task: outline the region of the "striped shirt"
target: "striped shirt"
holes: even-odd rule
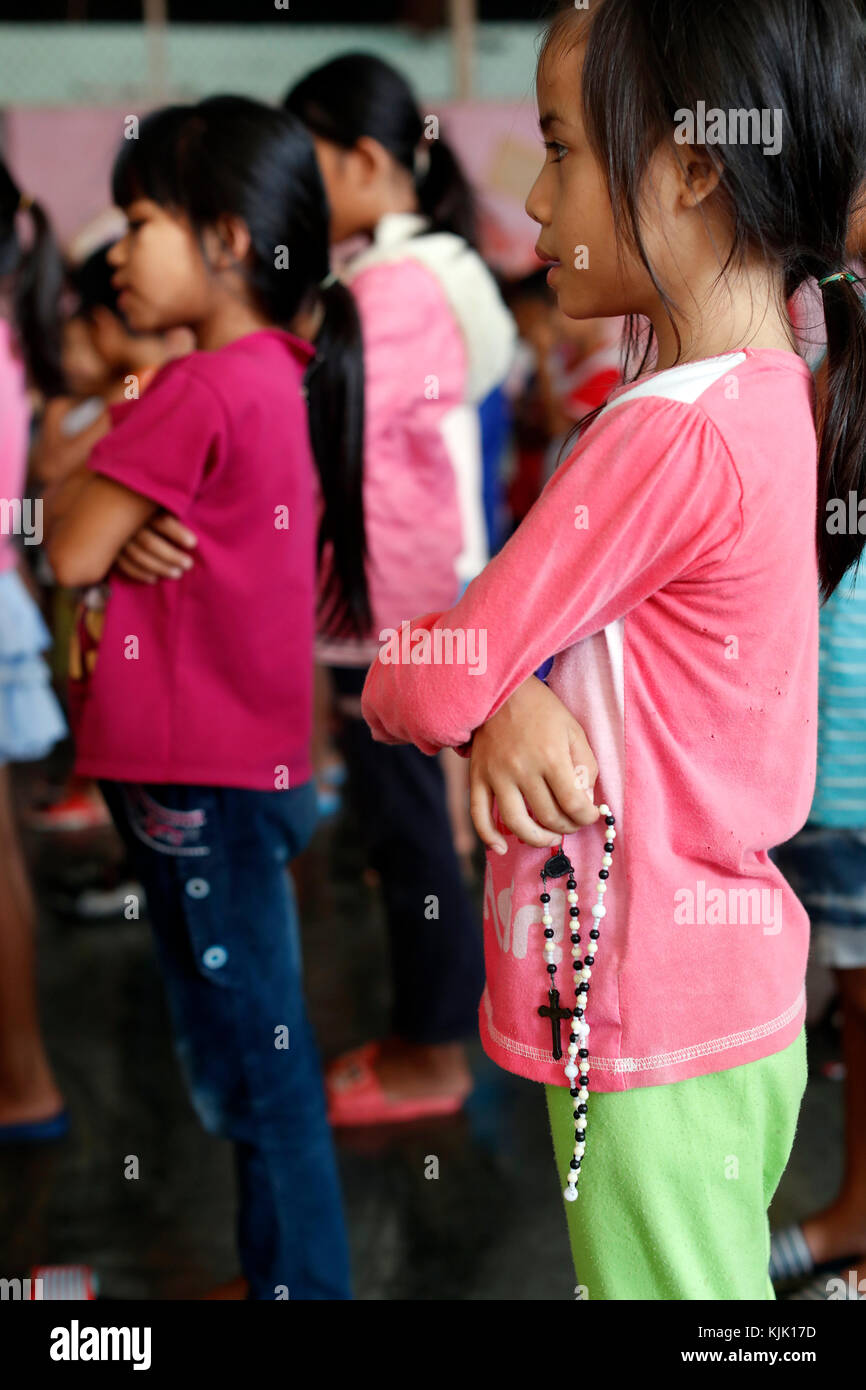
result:
[[[866,580],[862,577],[852,586],[851,576],[847,575],[820,612],[818,759],[816,789],[809,820],[821,825],[853,828],[866,827]]]

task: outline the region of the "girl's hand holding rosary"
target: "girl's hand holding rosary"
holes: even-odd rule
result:
[[[580,1169],[584,1158],[589,1090],[589,1025],[585,1012],[602,920],[606,913],[604,901],[616,840],[615,818],[607,805],[595,806],[591,795],[599,769],[581,725],[553,692],[533,674],[473,736],[470,770],[470,806],[475,827],[486,846],[503,855],[508,849],[493,820],[493,797],[501,823],[527,845],[554,848],[540,868],[544,963],[548,998],[535,1011],[550,1022],[552,1058],[562,1060],[561,1025],[566,1019],[571,1021],[564,1071],[574,1104],[575,1142],[563,1194],[567,1201],[577,1200]],[[574,868],[564,849],[563,837],[593,823],[603,817],[604,843],[585,956],[581,955],[579,898]],[[565,877],[574,988],[574,1008],[561,1006],[555,977],[564,961],[564,949],[556,945],[549,880]]]
[[[470,769],[470,808],[476,830],[487,847],[503,855],[506,851],[505,841],[494,825],[492,803],[495,796],[500,822],[526,845],[545,847],[560,844],[562,837],[599,820],[599,809],[592,803],[592,790],[598,775],[598,766],[582,727],[563,703],[542,681],[532,674],[473,736]]]

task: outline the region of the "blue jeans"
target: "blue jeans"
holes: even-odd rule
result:
[[[174,1029],[175,1047],[198,1118],[209,1133],[234,1140],[239,1203],[237,1231],[241,1263],[253,1299],[350,1299],[348,1250],[336,1160],[328,1121],[319,1057],[305,1008],[297,909],[288,862],[309,843],[317,819],[314,783],[276,792],[218,787],[124,784],[106,781],[99,784],[144,886]]]

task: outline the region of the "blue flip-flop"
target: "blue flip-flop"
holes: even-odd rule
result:
[[[38,1143],[64,1138],[69,1131],[71,1121],[68,1112],[65,1108],[53,1116],[43,1120],[11,1124],[0,1124],[0,1144],[31,1143]]]

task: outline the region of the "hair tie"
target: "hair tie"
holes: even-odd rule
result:
[[[19,198],[18,211],[28,211],[33,205],[33,198],[29,195],[25,193],[21,193]]]
[[[818,286],[822,287],[835,281],[846,280],[852,283],[857,283],[862,282],[862,278],[855,275],[849,271],[839,271],[818,280]]]
[[[319,290],[326,290],[336,283],[339,278],[337,274],[332,271],[323,278],[318,284]]]

